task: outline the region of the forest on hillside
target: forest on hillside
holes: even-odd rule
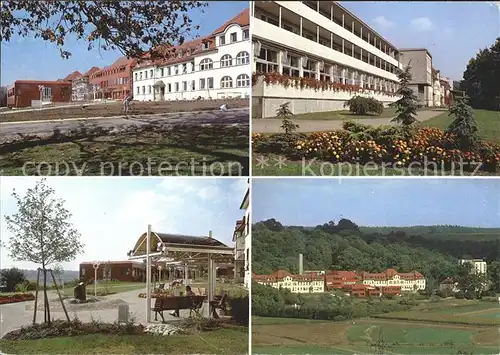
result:
[[[467,228],[452,226],[439,226],[381,229],[359,227],[353,222],[347,219],[341,219],[337,224],[332,221],[312,228],[296,226],[288,227],[273,219],[254,224],[252,230],[252,271],[257,274],[267,274],[278,269],[284,269],[294,273],[298,273],[298,254],[304,254],[304,270],[325,270],[329,269],[352,270],[362,270],[372,272],[380,272],[388,268],[394,268],[400,272],[419,271],[428,279],[428,283],[439,282],[448,277],[453,277],[458,273],[458,258],[482,258],[486,260],[492,276],[500,280],[500,228],[495,236],[494,229]],[[484,237],[475,239],[474,233]]]

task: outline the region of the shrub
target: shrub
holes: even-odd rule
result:
[[[245,297],[232,297],[228,299],[228,301],[230,308],[230,313],[232,318],[236,323],[247,326],[249,325],[249,297],[247,296]]]
[[[384,109],[383,104],[379,101],[371,97],[365,97],[357,95],[345,102],[344,107],[349,107],[350,112],[355,115],[365,115],[370,114],[381,115]]]
[[[455,293],[454,296],[457,299],[464,299],[465,295],[463,291],[459,291]]]

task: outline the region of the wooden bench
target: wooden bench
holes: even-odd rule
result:
[[[223,294],[222,296],[215,296],[213,301],[210,301],[210,306],[212,313],[212,317],[217,319],[221,317],[217,314],[217,309],[223,310],[226,315],[227,313],[227,294]]]
[[[172,296],[170,297],[156,297],[154,306],[152,309],[155,313],[155,320],[159,320],[157,319],[158,313],[161,317],[163,322],[165,322],[163,311],[170,310],[190,309],[190,317],[193,311],[198,315],[206,296]]]

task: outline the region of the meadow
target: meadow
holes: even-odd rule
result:
[[[296,319],[252,317],[252,349],[254,354],[340,354],[338,355],[361,353],[421,354],[452,354],[463,353],[486,354],[498,354],[500,347],[500,339],[498,335],[498,326],[500,322],[500,308],[497,302],[449,299],[437,302],[425,302],[408,312],[393,312],[369,318],[338,322]]]

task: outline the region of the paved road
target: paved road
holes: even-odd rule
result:
[[[163,126],[177,124],[193,124],[197,125],[204,124],[249,125],[249,109],[233,109],[226,112],[214,111],[191,112],[166,114],[144,115],[117,116],[113,117],[89,119],[69,119],[53,121],[26,122],[10,123],[0,123],[0,138],[6,138],[20,134],[50,134],[56,129],[63,131],[69,131],[82,126],[89,127],[101,127],[105,128],[114,127],[117,131],[128,126],[157,125]]]
[[[336,130],[342,128],[343,120],[294,120],[295,123],[299,125],[298,132],[310,132],[319,131]],[[280,119],[252,119],[252,133],[273,133],[282,132],[280,127],[282,123]],[[354,122],[376,126],[387,125],[391,124],[391,118],[374,118],[372,119],[353,119]],[[432,111],[418,111],[418,121],[425,121],[430,119],[443,113],[443,111]]]
[[[101,297],[102,301],[96,303],[80,305],[67,305],[70,319],[77,315],[80,320],[84,322],[88,322],[92,319],[100,320],[104,322],[113,322],[117,320],[118,316],[118,304],[128,304],[130,313],[132,314],[136,323],[146,324],[147,315],[146,308],[146,299],[137,297],[139,293],[146,292],[146,288],[137,290],[119,293],[105,297]],[[10,331],[17,329],[23,326],[31,324],[33,315],[34,301],[0,305],[0,338]],[[50,302],[51,318],[56,319],[66,319],[60,303],[55,292],[50,290],[48,298]],[[37,314],[37,322],[43,321],[43,303],[42,293],[40,293],[38,302],[39,310]],[[167,321],[171,321],[179,319],[170,316],[166,310],[163,315]],[[181,310],[180,317],[188,317],[189,311]],[[154,314],[152,313],[152,321],[154,321]],[[154,306],[154,298],[151,305]]]

